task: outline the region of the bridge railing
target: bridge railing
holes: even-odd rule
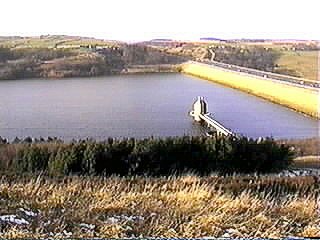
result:
[[[230,130],[225,127],[217,121],[213,119],[210,115],[211,114],[201,114],[200,117],[207,123],[213,127],[218,131],[216,132],[219,132],[225,135],[234,135],[234,133]]]

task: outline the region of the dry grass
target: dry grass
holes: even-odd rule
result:
[[[100,178],[83,178],[73,177],[62,179],[29,179],[11,180],[3,177],[0,181],[0,216],[11,214],[15,214],[29,221],[30,225],[20,226],[0,223],[0,237],[111,237],[115,238],[136,236],[151,237],[182,237],[186,238],[211,236],[216,237],[229,235],[235,237],[265,237],[306,236],[313,237],[320,236],[319,197],[311,191],[302,197],[296,193],[273,197],[266,191],[261,194],[255,194],[247,190],[241,191],[234,195],[221,188],[228,181],[239,181],[235,178],[228,179],[211,176],[204,178],[188,175],[180,177],[160,178],[124,178],[112,177],[104,179]],[[30,209],[39,214],[34,217],[24,216],[19,208]],[[254,183],[247,181],[247,186]],[[303,178],[296,181],[303,182]]]
[[[233,88],[241,90],[254,95],[282,105],[316,118],[320,118],[319,107],[319,92],[317,91],[293,86],[274,82],[257,78],[251,77],[247,75],[224,71],[216,68],[206,66],[202,64],[190,63],[182,64],[182,72],[210,80]]]
[[[295,71],[301,77],[308,79],[315,80],[320,80],[320,79],[318,79],[318,56],[319,52],[317,51],[287,51],[284,53],[282,53],[276,63],[279,65],[280,70],[282,69],[286,69]]]

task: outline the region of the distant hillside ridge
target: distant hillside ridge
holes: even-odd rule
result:
[[[48,78],[81,77],[99,76],[127,72],[133,66],[142,65],[159,65],[166,64],[165,68],[156,67],[151,71],[167,71],[169,64],[173,66],[182,63],[188,58],[179,56],[168,54],[142,44],[128,44],[123,42],[99,40],[91,38],[72,37],[64,36],[41,36],[37,38],[0,38],[0,79],[12,79],[35,78],[41,77]],[[151,68],[147,67],[149,73]]]

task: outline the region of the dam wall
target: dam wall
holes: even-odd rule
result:
[[[319,106],[319,89],[306,88],[297,86],[293,84],[284,83],[270,79],[264,79],[257,76],[239,72],[227,70],[214,66],[206,64],[189,61],[181,65],[181,72],[190,75],[209,80],[214,82],[220,84],[263,98],[267,100],[287,107],[294,110],[312,117],[320,119]]]

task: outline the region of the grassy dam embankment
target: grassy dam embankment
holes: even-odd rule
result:
[[[315,90],[282,83],[269,80],[271,79],[264,79],[246,74],[233,72],[217,68],[209,65],[192,62],[188,62],[181,65],[181,72],[187,74],[205,79],[234,88],[265,99],[270,101],[287,107],[294,110],[308,115],[315,118],[320,118],[319,109],[319,90]]]

